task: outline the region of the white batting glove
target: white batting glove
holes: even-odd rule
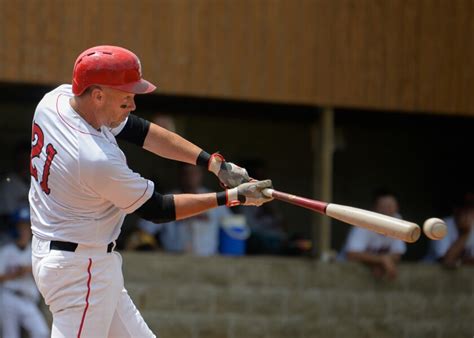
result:
[[[230,162],[226,162],[223,156],[218,153],[215,153],[211,155],[208,166],[209,171],[213,172],[217,176],[224,188],[233,188],[250,181],[251,179],[248,174],[246,169],[240,167]]]
[[[259,206],[272,200],[274,198],[265,196],[262,191],[267,188],[272,188],[272,180],[265,180],[263,181],[254,181],[242,184],[237,187],[230,189],[226,190],[227,200],[227,206],[245,205],[246,206]]]

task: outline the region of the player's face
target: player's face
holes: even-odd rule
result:
[[[110,128],[115,128],[127,118],[130,113],[136,109],[134,98],[135,94],[126,92],[111,88],[103,87],[104,99],[101,110],[100,115],[102,119],[102,124]]]

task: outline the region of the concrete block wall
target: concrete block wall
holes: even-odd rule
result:
[[[392,282],[376,281],[364,266],[347,263],[321,263],[301,258],[257,257],[230,258],[224,257],[202,258],[151,253],[125,253],[124,258],[124,270],[126,287],[148,323],[161,338],[265,338],[352,337],[443,338],[474,337],[474,268],[465,267],[455,270],[446,270],[436,265],[402,264],[399,278]]]

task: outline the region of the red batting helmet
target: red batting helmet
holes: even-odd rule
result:
[[[150,93],[156,89],[153,84],[142,78],[141,67],[140,61],[134,53],[124,48],[113,46],[97,46],[86,50],[79,55],[75,62],[73,73],[73,77],[72,90],[75,95],[81,95],[90,85],[102,85],[128,92],[138,94]]]

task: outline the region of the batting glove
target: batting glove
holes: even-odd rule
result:
[[[265,196],[262,191],[267,188],[272,188],[272,180],[265,180],[263,181],[254,181],[242,184],[237,187],[230,189],[226,190],[227,201],[226,205],[229,206],[243,205],[248,206],[259,206],[272,200],[274,198]]]
[[[246,169],[240,167],[230,162],[226,162],[223,156],[218,153],[213,153],[210,158],[208,165],[208,170],[212,172],[217,176],[221,183],[224,188],[233,188],[250,181],[251,179],[248,174]]]

